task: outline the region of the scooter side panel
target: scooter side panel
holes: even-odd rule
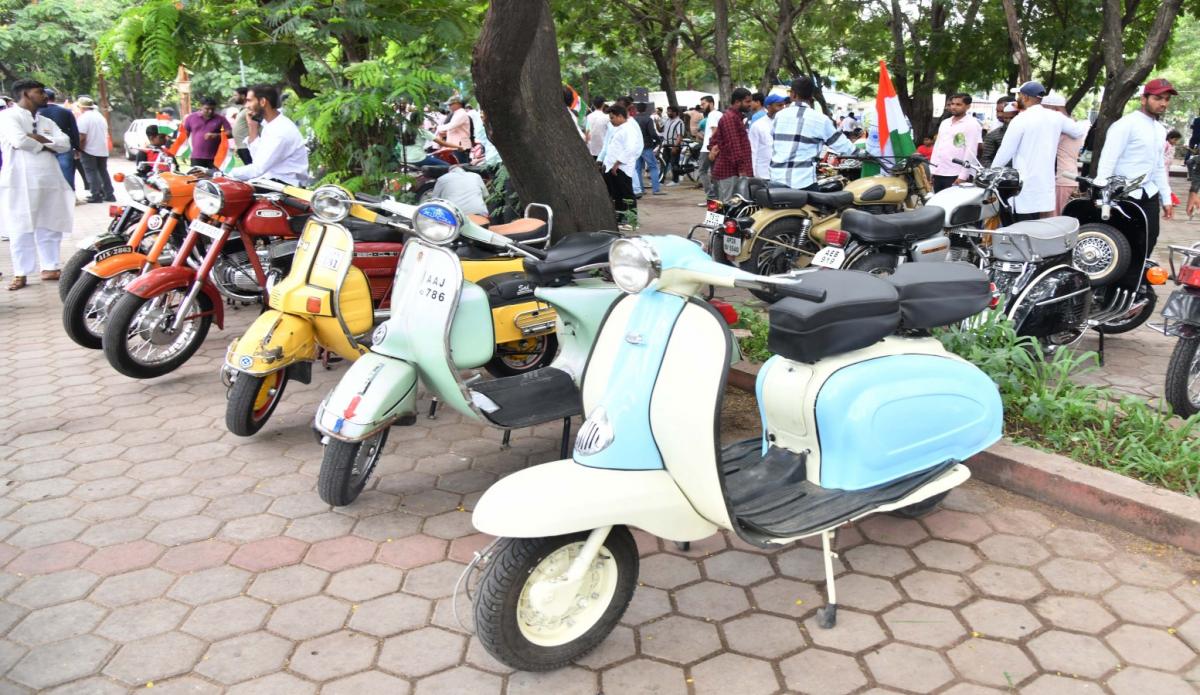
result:
[[[473,283],[465,282],[461,290],[459,302],[450,331],[450,358],[454,366],[459,369],[475,368],[486,364],[493,357],[496,340],[493,329],[493,316],[487,296],[483,289]],[[453,383],[438,384],[439,388],[458,389],[458,381],[455,375]]]
[[[857,490],[879,485],[929,468],[950,459],[965,460],[998,441],[1003,429],[1003,410],[997,386],[979,369],[961,361],[929,355],[893,355],[851,364],[830,376],[823,384],[816,401],[815,419],[822,452],[820,483],[825,488]]]
[[[253,375],[264,375],[286,367],[295,362],[315,359],[316,349],[314,329],[309,318],[285,313],[272,309],[264,312],[250,325],[242,336],[232,344],[226,358],[228,366],[238,371]]]
[[[613,373],[617,366],[616,360],[626,334],[625,328],[636,305],[636,295],[625,295],[618,298],[605,320],[585,362],[585,371],[581,373],[581,397],[585,415],[591,412],[604,396]]]
[[[551,365],[574,376],[577,385],[581,380],[590,352],[609,309],[624,293],[609,283],[595,286],[538,287],[535,291],[535,295],[550,304],[557,312],[556,329],[560,352]]]
[[[396,418],[416,413],[416,395],[417,373],[414,367],[405,361],[387,357],[371,352],[354,362],[336,386],[326,397],[318,409],[314,424],[319,431],[336,439],[351,441],[361,441],[380,429],[390,425]]]
[[[572,460],[561,460],[531,467],[506,476],[489,488],[475,506],[471,522],[479,531],[500,537],[539,537],[566,534],[611,525],[623,524],[640,528],[654,535],[676,541],[700,540],[716,533],[717,527],[697,513],[666,470],[630,471],[602,470],[576,465]]]

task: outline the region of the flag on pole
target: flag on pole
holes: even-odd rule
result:
[[[880,148],[882,156],[889,159],[898,159],[912,155],[916,150],[908,120],[903,112],[886,66],[886,61],[880,59],[880,79],[876,102]]]

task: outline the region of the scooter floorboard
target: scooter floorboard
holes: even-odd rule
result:
[[[488,419],[498,426],[510,429],[522,428],[575,416],[582,413],[581,395],[570,374],[557,368],[548,367],[517,375],[472,384],[471,390],[489,398],[499,408],[489,412],[487,408],[481,408]]]

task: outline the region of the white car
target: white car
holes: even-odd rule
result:
[[[138,151],[144,150],[147,145],[146,128],[151,125],[167,125],[174,129],[178,128],[179,122],[175,120],[167,121],[150,118],[134,119],[125,131],[123,139],[123,146],[126,159],[133,161]]]

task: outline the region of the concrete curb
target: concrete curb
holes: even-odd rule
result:
[[[965,462],[977,479],[1087,518],[1107,523],[1151,540],[1175,546],[1200,555],[1200,500],[1178,493],[1158,488],[1110,471],[1080,463],[1063,456],[1042,451],[1003,440],[986,451]],[[733,385],[753,392],[758,365],[740,361],[731,368],[729,381]]]

